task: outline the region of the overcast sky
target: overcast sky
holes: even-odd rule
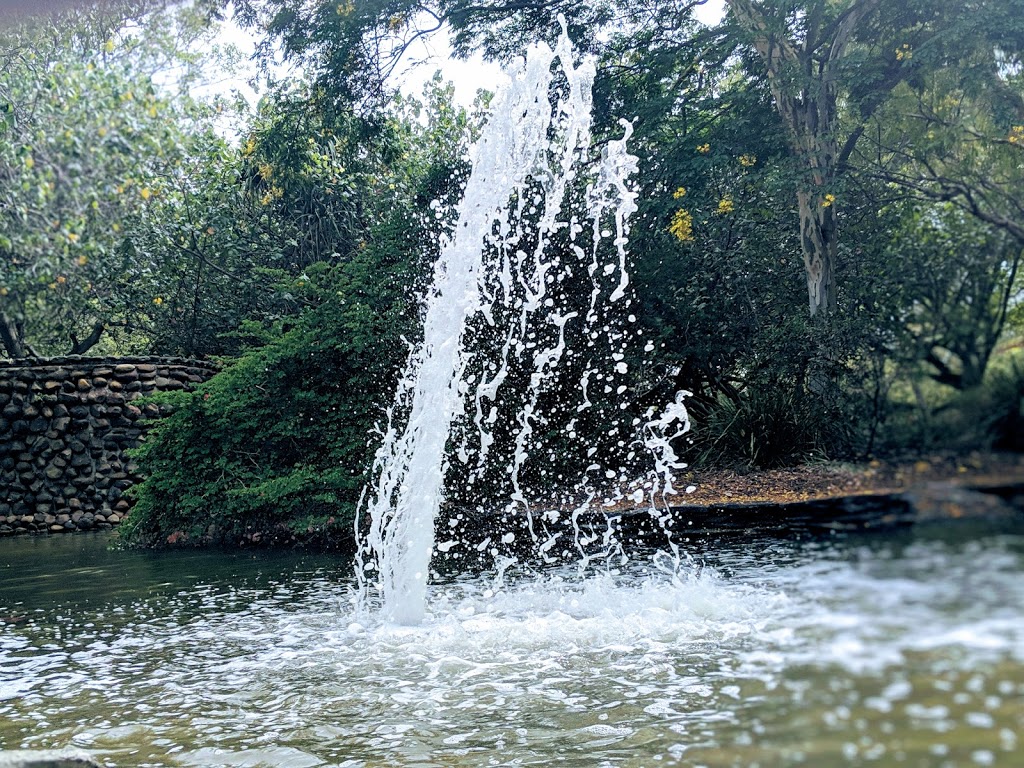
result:
[[[419,96],[423,85],[439,68],[445,77],[455,84],[457,102],[469,106],[479,88],[494,91],[504,79],[500,67],[477,56],[465,60],[453,59],[447,36],[439,32],[411,50],[406,62],[395,75],[403,93]],[[28,14],[50,13],[77,4],[86,4],[85,0],[0,0],[0,21]],[[229,23],[224,26],[223,39],[231,42],[247,53],[253,51],[253,41],[249,34]],[[697,17],[706,23],[715,23],[721,18],[724,0],[709,0],[705,5],[697,9]],[[249,96],[254,95],[241,78],[221,81],[212,87],[219,89],[238,88]]]

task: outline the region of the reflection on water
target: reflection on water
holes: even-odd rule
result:
[[[422,627],[394,627],[352,612],[348,563],[327,558],[214,553],[141,554],[108,551],[104,538],[83,536],[0,541],[0,745],[8,749],[77,746],[116,766],[471,766],[486,765],[647,766],[1018,765],[1024,729],[1024,540],[1019,529],[977,531],[955,526],[911,533],[824,539],[719,542],[695,548],[705,565],[681,580],[633,573],[593,577],[582,584],[557,572],[498,583],[485,577],[433,587],[431,613]]]

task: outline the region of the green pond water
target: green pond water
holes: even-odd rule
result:
[[[637,558],[627,566],[580,580],[571,569],[497,580],[491,574],[457,579],[431,587],[428,619],[421,628],[392,626],[353,606],[350,562],[332,557],[241,553],[137,553],[110,550],[108,538],[87,535],[0,540],[0,746],[6,749],[77,746],[111,766],[834,766],[1022,766],[1024,757],[1024,526],[1012,521],[996,525],[944,524],[872,534],[730,537],[690,543],[696,565],[673,578]]]

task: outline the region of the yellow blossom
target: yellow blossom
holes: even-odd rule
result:
[[[158,296],[153,299],[153,304],[158,306],[162,305],[163,301],[162,297]]]
[[[100,138],[104,138],[107,134],[109,130],[104,126],[102,126],[98,128],[98,134]]]
[[[10,293],[9,292],[8,288],[4,287],[0,287],[0,296],[6,296]]]
[[[912,59],[912,48],[908,43],[904,43],[901,47],[896,49],[895,53],[897,61],[902,61]]]
[[[718,202],[717,211],[720,214],[727,214],[733,212],[734,208],[734,201],[729,197],[724,197]]]
[[[56,282],[59,284],[64,284],[68,281],[67,280],[65,276],[61,275],[56,278]]]
[[[80,266],[85,266],[88,262],[88,257],[84,255],[80,255],[77,260],[77,264]]]
[[[105,52],[109,53],[113,51],[115,46],[113,39],[109,39],[104,42],[103,48]]]
[[[152,194],[151,190],[147,187],[143,187],[140,191],[140,194],[143,200],[148,200]]]
[[[832,206],[836,199],[834,195],[829,193],[824,196],[821,204],[823,208],[827,208]]]
[[[693,240],[692,222],[692,215],[685,209],[679,209],[672,217],[669,227],[669,231],[675,238],[681,242],[688,242]]]
[[[686,195],[687,191],[685,187],[679,186],[673,194],[673,199],[680,199]]]
[[[739,162],[741,166],[746,167],[751,167],[755,165],[757,161],[757,157],[755,155],[745,154],[739,157]]]
[[[711,148],[709,143],[705,143],[697,146],[697,151],[702,154],[706,154],[709,153]]]
[[[79,235],[73,232],[69,232],[67,235],[68,242],[74,243],[79,240]]]
[[[26,169],[31,170],[34,166],[35,162],[33,156],[27,156],[24,161],[24,165]]]
[[[1008,139],[1009,143],[1024,145],[1024,125],[1017,125],[1012,127]]]

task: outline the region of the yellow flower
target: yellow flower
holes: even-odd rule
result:
[[[755,165],[757,161],[757,157],[754,155],[744,154],[739,157],[739,162],[741,166],[746,167],[751,167]]]
[[[68,242],[74,243],[79,240],[79,235],[73,232],[69,232],[67,235]]]
[[[821,204],[823,208],[827,208],[832,206],[836,199],[834,195],[829,193],[824,196]]]
[[[152,192],[148,187],[144,187],[140,190],[140,194],[143,200],[148,200],[151,196]]]
[[[115,46],[114,42],[111,38],[105,41],[103,46],[103,50],[108,53],[112,52]]]
[[[0,297],[9,295],[9,291],[8,288],[4,287],[0,287]]]
[[[673,216],[669,226],[669,231],[675,238],[681,242],[688,242],[693,240],[692,224],[693,223],[691,214],[685,209],[679,209]]]
[[[729,197],[724,197],[718,202],[717,211],[720,214],[727,214],[733,212],[734,208],[734,201]]]
[[[163,301],[162,297],[157,296],[153,300],[153,304],[157,306],[158,306],[162,305]]]
[[[35,162],[33,156],[27,156],[24,161],[24,165],[26,169],[31,170],[34,166]]]
[[[902,61],[912,59],[912,48],[908,43],[904,43],[901,47],[896,49],[895,53],[897,61]]]
[[[684,187],[680,186],[675,191],[673,194],[673,199],[680,199],[686,195],[687,191]]]
[[[120,231],[121,228],[119,223],[115,222],[111,224],[111,227],[112,231],[116,233]]]
[[[102,126],[98,128],[98,134],[100,138],[104,138],[107,134],[109,130],[104,126]]]
[[[61,275],[56,278],[56,282],[59,284],[65,284],[67,281],[65,276]]]
[[[255,151],[256,146],[254,138],[250,137],[246,142],[242,149],[242,153],[243,157],[248,157],[252,155]]]
[[[706,154],[709,153],[711,148],[709,143],[704,143],[704,144],[697,146],[697,151],[702,154]]]
[[[88,257],[84,255],[80,255],[77,260],[77,264],[80,266],[85,266],[88,262]]]
[[[1009,143],[1014,144],[1019,144],[1024,145],[1024,125],[1017,125],[1012,127],[1008,139]]]

